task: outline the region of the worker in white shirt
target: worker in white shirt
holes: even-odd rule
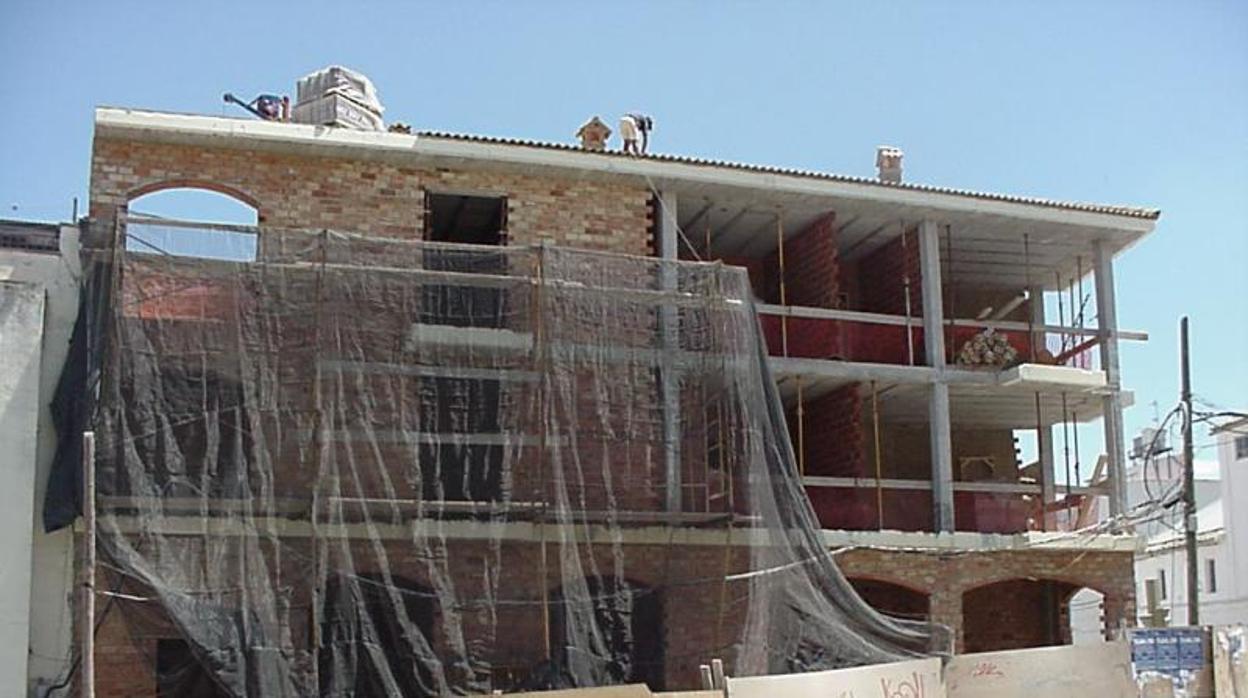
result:
[[[620,120],[620,132],[624,142],[623,152],[638,155],[645,155],[648,148],[648,136],[653,127],[653,121],[650,117],[637,113],[627,113]]]

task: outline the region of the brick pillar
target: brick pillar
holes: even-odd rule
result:
[[[1134,602],[1132,598],[1110,593],[1104,593],[1103,600],[1104,625],[1107,639],[1111,640],[1120,638],[1123,631],[1134,626],[1135,612]]]
[[[948,627],[952,637],[955,652],[961,653],[963,649],[963,599],[961,587],[954,587],[940,586],[932,591],[930,598],[930,617],[932,622]]]

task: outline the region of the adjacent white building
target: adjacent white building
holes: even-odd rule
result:
[[[1214,430],[1217,452],[1217,480],[1197,479],[1198,575],[1201,625],[1214,625],[1248,622],[1248,419],[1240,419]],[[1171,626],[1188,624],[1187,558],[1184,545],[1181,503],[1174,507],[1174,513],[1141,529],[1141,547],[1137,557],[1138,613],[1141,626],[1160,620]],[[1162,466],[1179,464],[1177,457],[1162,457],[1157,460]]]
[[[43,495],[57,442],[49,407],[66,358],[78,306],[80,272],[77,227],[0,220],[0,482],[0,607],[0,696],[25,696],[32,687],[41,698],[66,675],[71,662],[73,570],[72,532],[68,528],[48,535],[42,527]]]

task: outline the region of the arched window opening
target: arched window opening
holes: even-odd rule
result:
[[[226,698],[229,694],[214,681],[210,673],[194,655],[190,645],[186,640],[179,638],[161,638],[156,641],[156,698]]]
[[[551,644],[557,662],[582,685],[645,683],[653,690],[662,690],[664,683],[664,632],[662,599],[659,592],[643,585],[608,577],[586,578],[584,587],[565,586],[553,596],[550,607]]]
[[[965,592],[963,596],[963,646],[966,653],[1019,649],[1067,644],[1071,644],[1070,600],[1081,587],[1067,582],[1041,579],[1012,579],[985,585]]]
[[[864,601],[878,612],[897,618],[920,621],[926,621],[929,617],[930,600],[928,595],[904,586],[880,580],[861,578],[849,578],[849,582]]]
[[[131,252],[160,254],[232,261],[255,261],[257,252],[257,236],[254,230],[241,229],[258,225],[258,210],[239,198],[202,188],[174,187],[142,195],[130,201],[127,207],[126,249]]]
[[[348,695],[357,698],[421,698],[443,694],[446,688],[439,683],[441,671],[432,648],[436,606],[435,596],[430,589],[403,579],[378,575],[352,575],[344,573],[331,577],[325,588],[321,624],[321,647],[318,660],[321,695]]]

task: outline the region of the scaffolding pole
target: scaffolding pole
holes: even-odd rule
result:
[[[874,451],[878,529],[884,531],[883,491],[882,484],[882,469],[881,438],[879,418],[877,382],[872,379],[871,384]]]
[[[797,454],[799,474],[804,477],[806,470],[804,440],[804,401],[802,379],[800,373],[796,377],[796,418]],[[778,210],[776,219],[779,296],[780,306],[787,306],[787,297],[785,247],[783,213]],[[787,313],[781,316],[781,332],[782,354],[785,358],[789,358],[788,333],[788,317]]]
[[[541,600],[544,655],[547,661],[552,659],[550,612],[550,587],[546,530],[546,523],[548,516],[545,478],[547,469],[548,450],[547,435],[549,417],[547,404],[549,399],[547,384],[549,375],[543,318],[544,312],[543,306],[544,274],[546,243],[542,242],[538,249],[535,267],[536,284],[534,288],[533,318],[534,328],[534,363],[539,376],[538,387],[539,408],[538,413],[541,423],[539,427],[538,487],[541,507],[538,524],[539,536],[539,572],[541,580],[542,596]]]
[[[901,231],[901,241],[903,257],[903,294],[906,323],[906,337],[909,365],[915,365],[915,358],[912,319],[912,296],[909,263],[909,254],[904,220],[900,220],[899,224]]]
[[[94,630],[95,626],[96,523],[96,482],[94,465],[96,444],[94,431],[86,431],[83,435],[82,469],[83,473],[83,504],[84,530],[82,582],[82,614],[80,626],[81,658],[81,695],[85,698],[95,698]]]

